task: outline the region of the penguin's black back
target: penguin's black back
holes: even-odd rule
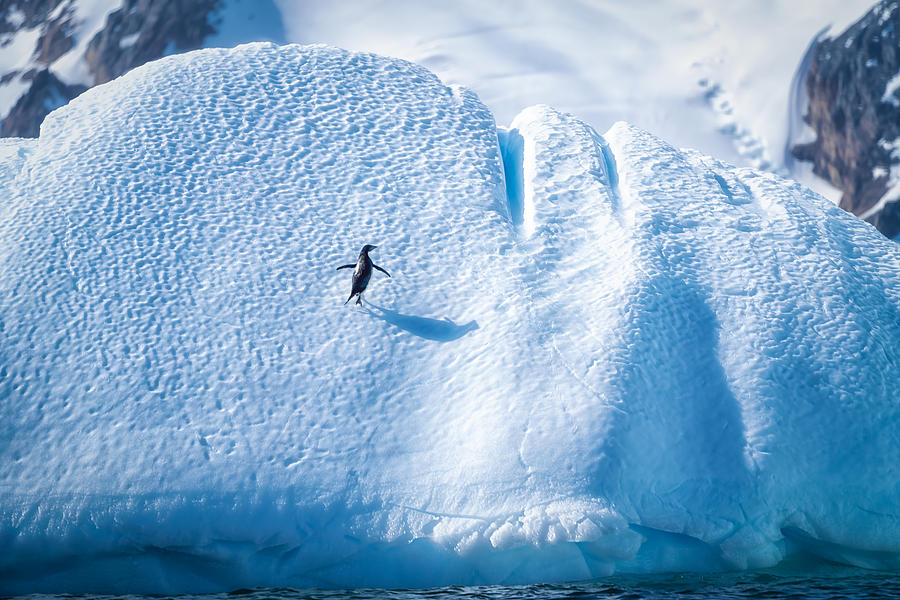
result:
[[[372,262],[366,252],[361,252],[355,270],[354,268],[352,283],[352,294],[363,292],[367,286],[372,274]]]

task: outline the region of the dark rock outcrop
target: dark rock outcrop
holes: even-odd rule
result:
[[[900,135],[900,88],[885,90],[900,70],[900,11],[897,0],[886,0],[879,3],[857,22],[837,37],[824,39],[817,44],[806,80],[806,87],[809,101],[806,121],[815,131],[817,139],[810,143],[796,146],[791,150],[796,159],[813,161],[814,172],[842,190],[841,207],[857,215],[865,215],[878,203],[888,190],[891,166],[900,164],[900,147],[894,148],[893,143]],[[883,210],[865,217],[887,236],[896,237],[900,232],[900,203],[888,203]]]
[[[48,19],[42,30],[35,52],[35,60],[43,65],[49,65],[73,48],[74,42],[73,8],[70,3],[58,13],[54,18]]]

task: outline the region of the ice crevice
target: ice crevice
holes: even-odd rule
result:
[[[621,199],[619,189],[619,179],[615,156],[609,144],[605,138],[591,128],[590,132],[603,158],[603,162],[604,174],[608,185],[607,189],[610,203],[614,212],[618,212],[621,208]]]
[[[503,169],[508,213],[511,221],[516,227],[530,228],[533,209],[531,202],[530,190],[526,190],[525,171],[525,141],[520,132],[515,128],[498,128],[498,138]],[[530,220],[526,226],[526,212]]]

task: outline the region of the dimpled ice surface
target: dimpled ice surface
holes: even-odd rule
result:
[[[583,579],[611,573],[765,567],[797,552],[865,567],[898,568],[900,561],[900,250],[870,227],[795,183],[673,147],[645,132],[620,123],[602,136],[575,117],[541,106],[528,108],[499,133],[492,115],[471,91],[447,86],[414,63],[325,47],[254,45],[168,57],[90,91],[46,118],[38,141],[9,141],[0,150],[0,591],[189,592],[257,586],[330,587],[518,583]],[[351,263],[366,242],[378,246],[371,257],[394,277],[374,273],[362,307],[347,306]]]

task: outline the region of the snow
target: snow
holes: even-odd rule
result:
[[[40,36],[39,28],[27,30],[21,30],[8,36],[0,47],[0,73],[8,73],[14,71],[23,71],[27,69],[30,63],[30,58]],[[14,77],[8,82],[0,86],[0,115],[6,115],[12,108],[21,96],[29,87],[29,82],[22,81],[20,77]]]
[[[831,183],[815,174],[813,171],[814,166],[812,162],[806,161],[794,161],[791,167],[791,178],[795,180],[828,200],[838,207],[843,194],[841,189],[834,187]]]
[[[17,29],[26,21],[26,16],[24,12],[16,6],[14,4],[8,11],[4,19],[11,29]]]
[[[891,17],[898,6],[897,2],[893,2],[889,4],[883,4],[876,9],[879,11],[879,25],[883,25]]]
[[[129,35],[124,36],[120,39],[119,46],[122,50],[135,44],[138,40],[140,36],[140,31]]]
[[[881,168],[879,174],[888,178],[887,182],[885,182],[886,191],[878,201],[866,211],[859,216],[863,219],[867,219],[877,214],[883,210],[887,204],[900,200],[900,163],[900,137],[893,140],[880,139],[878,143],[880,147],[890,153],[890,157],[892,164],[885,174],[885,169]],[[877,178],[876,174],[873,169],[873,178]]]
[[[72,17],[74,41],[73,47],[50,65],[50,70],[63,82],[68,85],[78,85],[91,86],[94,82],[83,57],[91,40],[104,27],[108,15],[123,6],[123,0],[78,0],[70,4],[75,11]]]
[[[170,593],[255,587],[420,586],[574,580],[621,572],[764,567],[799,553],[879,568],[899,568],[900,247],[799,184],[678,148],[634,126],[619,122],[602,135],[580,118],[543,105],[525,109],[498,133],[492,112],[474,95],[409,62],[318,46],[253,45],[170,56],[89,91],[46,118],[37,142],[9,141],[0,150],[0,176],[11,196],[0,201],[0,354],[0,594],[44,591]],[[364,307],[342,306],[350,287],[347,265],[365,242],[379,245],[372,258],[394,276],[373,275]]]
[[[900,73],[898,73],[887,82],[881,101],[887,103],[889,103],[896,107],[900,105],[900,100],[897,99],[895,93],[900,87]]]

